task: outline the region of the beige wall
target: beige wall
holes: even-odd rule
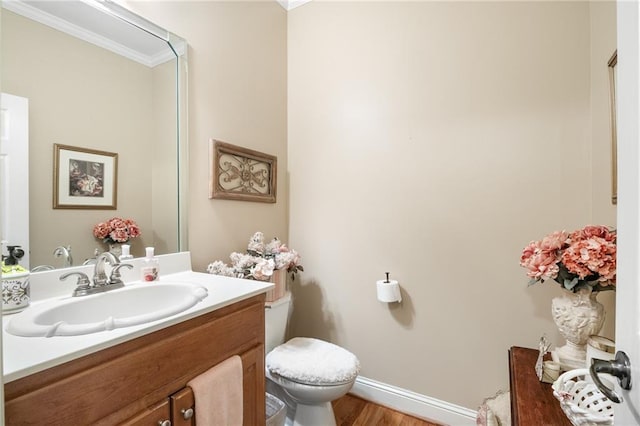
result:
[[[587,2],[436,2],[380,3],[312,2],[288,13],[289,107],[290,240],[304,256],[306,272],[294,289],[294,334],[324,337],[355,352],[361,360],[363,376],[473,409],[483,398],[508,387],[507,349],[513,345],[534,347],[543,333],[556,345],[562,342],[550,315],[550,300],[562,291],[554,282],[528,287],[524,270],[517,265],[523,246],[558,228],[571,230],[597,220],[611,225],[616,216],[609,210],[596,213],[595,203],[607,203],[608,186],[596,187],[591,178],[601,141],[592,141],[591,75],[590,8]],[[375,300],[375,281],[384,277],[385,270],[402,283],[404,301],[401,305],[386,305]],[[612,294],[600,295],[610,309]]]
[[[95,247],[107,248],[92,236],[93,225],[117,215],[135,219],[141,227],[144,236],[133,241],[133,253],[138,256],[144,254],[144,246],[154,244],[150,207],[151,200],[152,118],[152,72],[149,68],[5,10],[2,16],[2,83],[4,92],[30,98],[30,210],[31,266],[43,264],[63,265],[51,255],[57,245],[71,245],[76,264],[91,256]],[[53,147],[55,143],[119,153],[118,192],[118,210],[53,210],[52,205]]]
[[[275,2],[182,2],[127,2],[128,7],[187,40],[189,45],[189,205],[189,245],[194,270],[203,271],[210,262],[218,259],[227,260],[230,251],[245,250],[249,237],[256,231],[263,231],[267,237],[277,236],[285,242],[288,238],[287,117],[286,113],[287,69],[286,11]],[[278,170],[277,203],[271,204],[208,199],[208,181],[209,177],[208,144],[211,137],[219,140],[278,156]]]
[[[190,184],[189,239],[196,271],[215,258],[225,258],[231,250],[243,249],[249,235],[256,230],[286,238],[289,223],[290,245],[302,253],[306,271],[295,285],[293,333],[327,338],[354,351],[362,361],[363,376],[474,409],[484,397],[508,387],[507,350],[513,345],[534,347],[543,332],[555,343],[562,342],[550,317],[550,299],[562,292],[554,282],[527,288],[524,270],[518,266],[520,251],[528,242],[558,228],[574,229],[592,221],[613,224],[616,210],[608,205],[608,171],[592,170],[609,163],[596,152],[605,152],[609,140],[591,136],[609,122],[594,105],[603,82],[595,77],[594,38],[608,33],[605,51],[611,46],[610,4],[593,5],[602,17],[594,18],[587,3],[376,3],[312,2],[287,14],[274,2],[145,2],[129,4],[134,10],[189,40]],[[277,205],[207,199],[207,141],[212,137],[278,155],[280,168]],[[403,305],[381,305],[375,298],[375,282],[387,270],[403,284]],[[612,314],[612,294],[599,295]],[[611,314],[605,330],[613,330]],[[289,116],[287,163],[287,108]]]

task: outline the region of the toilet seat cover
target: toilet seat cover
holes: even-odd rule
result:
[[[359,361],[354,354],[334,344],[317,339],[296,337],[272,350],[266,357],[266,366],[269,371],[287,379],[308,384],[335,384],[352,381],[357,376],[360,368]]]

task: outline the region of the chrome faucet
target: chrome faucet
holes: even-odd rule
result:
[[[69,272],[59,277],[63,280],[73,275],[78,275],[77,286],[73,293],[73,296],[81,296],[103,292],[114,289],[123,287],[124,283],[121,278],[120,269],[124,267],[131,269],[133,265],[126,263],[120,263],[114,255],[109,252],[103,252],[97,256],[94,269],[93,282],[89,281],[87,275],[82,272]],[[108,261],[112,267],[110,279],[108,278],[105,269],[105,265]]]
[[[95,264],[97,259],[97,257],[100,253],[99,249],[95,247],[94,252],[94,257],[86,259],[85,260],[82,264],[84,267],[84,265]]]
[[[94,269],[94,273],[93,280],[94,286],[103,286],[109,284],[109,280],[105,272],[105,262],[109,262],[114,268],[119,263],[118,259],[110,252],[103,252],[97,256],[95,265]]]
[[[73,263],[72,255],[71,254],[71,246],[63,247],[65,246],[59,246],[54,249],[53,254],[56,257],[63,257],[64,261],[64,267],[71,267]]]

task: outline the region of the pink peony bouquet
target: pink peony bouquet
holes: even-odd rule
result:
[[[207,272],[212,274],[265,281],[269,281],[275,270],[286,269],[287,272],[292,273],[292,278],[295,279],[295,274],[299,271],[304,271],[303,267],[300,263],[300,256],[296,251],[289,248],[278,239],[274,237],[269,243],[265,243],[263,232],[257,232],[250,238],[246,253],[242,253],[234,252],[230,254],[231,266],[219,260],[210,263],[207,268]]]
[[[132,239],[141,235],[140,229],[134,220],[130,219],[125,219],[114,217],[105,222],[101,222],[95,225],[93,229],[93,235],[97,238],[101,239],[103,243],[109,244],[118,243],[125,243]]]
[[[533,241],[523,250],[520,260],[520,265],[528,270],[527,274],[530,278],[529,285],[549,279],[553,279],[566,289],[575,292],[579,289],[588,286],[595,292],[609,290],[615,290],[616,280],[617,237],[616,231],[603,226],[595,226],[591,225],[570,233],[563,231],[557,231],[550,234],[539,241]]]

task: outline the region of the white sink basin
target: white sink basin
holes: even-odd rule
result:
[[[167,283],[161,282],[152,284],[144,283],[126,286],[123,288],[93,295],[50,301],[34,305],[11,317],[7,325],[7,332],[16,336],[33,337],[71,336],[86,334],[147,323],[174,315],[190,308],[206,298],[208,294],[206,287],[184,283]]]

